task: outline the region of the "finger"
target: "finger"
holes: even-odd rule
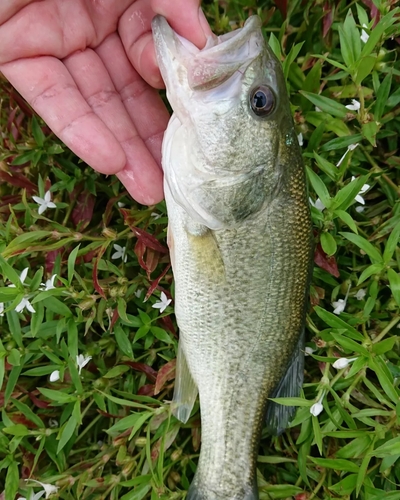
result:
[[[157,91],[149,86],[139,75],[133,68],[128,59],[118,36],[111,34],[96,50],[97,54],[100,56],[124,105],[140,136],[158,164],[161,165],[161,147],[163,135],[169,120],[169,113]]]
[[[124,151],[112,133],[107,127],[93,112],[79,91],[73,79],[63,63],[57,59],[45,56],[36,58],[24,59],[9,63],[0,66],[0,70],[11,83],[46,122],[53,131],[71,150],[97,171],[107,174],[116,173],[124,168],[126,160]]]
[[[134,0],[103,0],[99,2],[80,0],[61,1],[57,0],[44,0],[31,2],[13,14],[6,23],[0,17],[0,65],[16,59],[46,55],[51,55],[61,59],[78,50],[84,50],[87,46],[95,47],[107,36],[115,30],[118,18]],[[1,4],[5,0],[0,0]],[[11,0],[6,0],[7,4]]]
[[[28,4],[33,2],[35,0],[2,0],[0,4],[0,24],[4,23],[14,15],[20,10]]]
[[[151,27],[151,23],[154,13],[148,0],[138,0],[129,7],[119,20],[118,31],[129,60],[145,81],[155,88],[163,88],[163,82],[158,67],[155,55]]]
[[[155,13],[163,15],[168,21],[172,28],[180,35],[192,42],[199,48],[203,48],[206,43],[208,37],[212,35],[211,30],[202,10],[199,8],[200,4],[200,0],[151,0],[152,9]]]
[[[119,172],[127,189],[138,202],[145,204],[154,204],[162,199],[162,172],[140,136],[115,87],[104,64],[98,54],[92,50],[88,49],[82,52],[77,52],[64,60],[66,66],[73,78],[80,92],[93,111],[113,134],[124,150],[126,158],[126,163],[123,170]],[[112,58],[117,56],[115,51],[110,51],[107,55]],[[122,46],[119,45],[122,53]]]

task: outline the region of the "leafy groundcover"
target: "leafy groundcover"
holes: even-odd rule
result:
[[[173,281],[166,244],[166,214],[163,202],[155,207],[141,207],[131,200],[118,181],[96,174],[63,146],[3,79],[0,92],[0,404],[0,497],[7,500],[21,497],[32,499],[42,491],[50,498],[99,500],[184,499],[196,467],[201,439],[199,407],[184,426],[170,415],[168,401],[172,396],[178,335],[173,313]],[[400,255],[398,245],[400,228],[398,135],[400,131],[400,9],[390,0],[265,2],[252,0],[204,1],[204,9],[216,34],[240,27],[249,14],[258,13],[262,18],[267,39],[283,64],[297,132],[307,169],[316,243],[314,271],[307,322],[307,351],[304,393],[292,402],[300,407],[290,429],[277,439],[263,435],[258,460],[260,499],[294,498],[298,500],[320,498],[400,499],[400,472],[399,397]]]

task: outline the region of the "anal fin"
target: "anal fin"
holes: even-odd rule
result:
[[[304,365],[304,356],[305,334],[304,329],[299,339],[287,368],[286,372],[270,396],[271,398],[290,397],[298,397],[303,383]],[[296,411],[296,407],[290,406],[285,406],[269,400],[267,404],[266,418],[267,432],[272,435],[280,435],[286,428],[293,418]]]
[[[191,375],[182,346],[182,342],[180,340],[178,348],[174,394],[172,404],[172,412],[175,417],[185,424],[189,418],[198,394],[198,389]]]

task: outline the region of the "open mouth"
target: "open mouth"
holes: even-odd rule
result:
[[[186,69],[188,86],[193,90],[208,90],[216,87],[228,79],[238,70],[244,69],[261,51],[263,47],[263,37],[261,31],[261,20],[256,16],[251,17],[245,22],[244,27],[219,37],[210,37],[204,49],[200,50],[192,44],[175,33],[164,18],[157,15],[153,20],[153,31],[159,60],[163,73],[168,71],[168,66],[164,60],[175,59]]]

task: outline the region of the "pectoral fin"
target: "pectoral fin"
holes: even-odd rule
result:
[[[271,395],[270,398],[287,397],[298,397],[303,383],[304,363],[304,351],[305,335],[303,330],[297,345],[294,351],[286,372]],[[280,435],[285,429],[293,418],[296,411],[296,407],[290,406],[285,406],[268,400],[266,415],[266,423],[268,432],[273,435]]]
[[[172,404],[172,413],[177,419],[184,423],[188,421],[196,399],[197,398],[198,390],[196,385],[190,373],[184,352],[182,347],[182,343],[180,340],[178,348],[175,383],[175,387]]]

